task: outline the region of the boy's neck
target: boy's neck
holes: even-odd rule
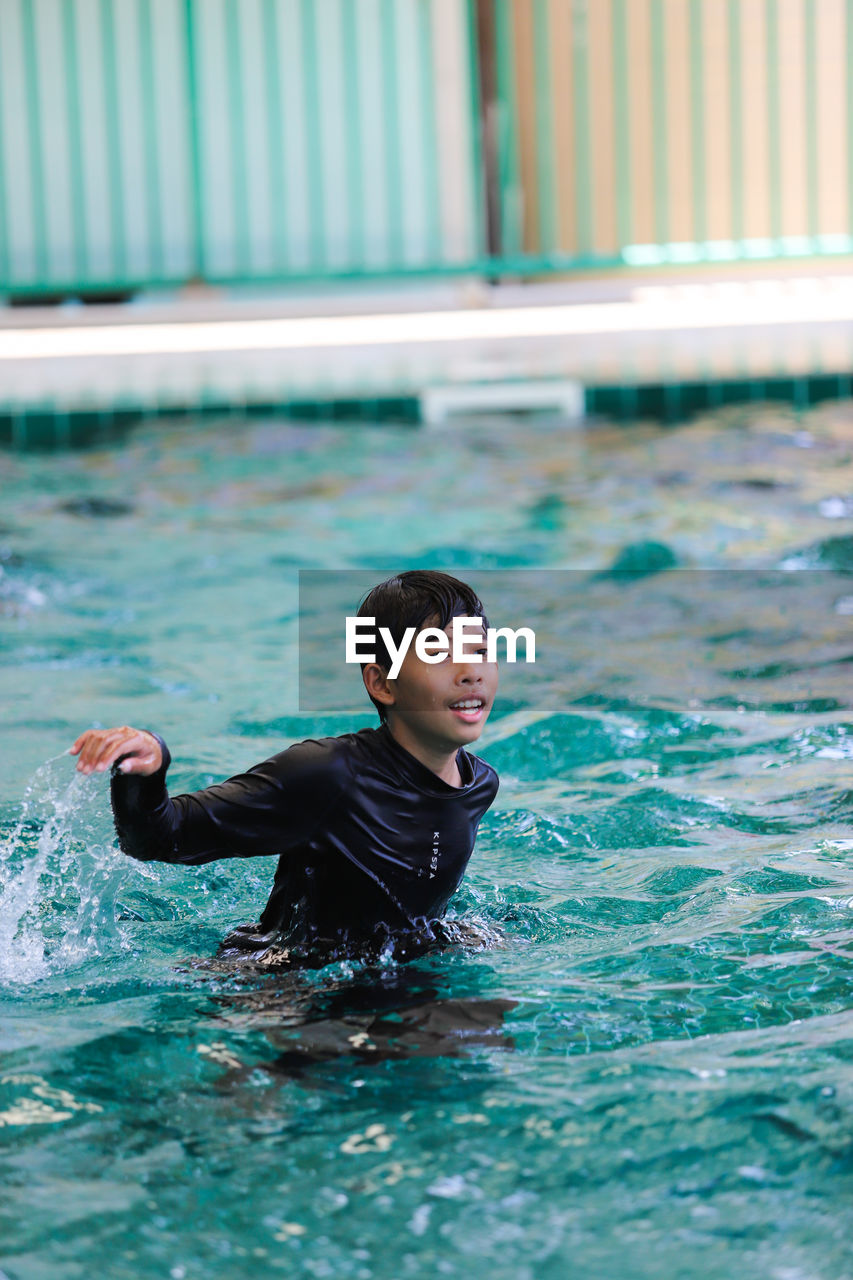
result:
[[[392,724],[388,721],[385,726],[397,743],[426,767],[449,785],[460,788],[463,784],[457,761],[458,747],[452,748],[449,752],[437,749],[433,749],[408,733],[404,725]]]

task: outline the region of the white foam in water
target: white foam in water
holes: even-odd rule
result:
[[[23,612],[44,606],[47,601],[47,595],[36,586],[24,580],[11,578],[0,564],[0,598],[7,607],[8,612]]]
[[[107,942],[116,940],[114,897],[122,877],[122,864],[114,849],[108,801],[94,781],[74,772],[69,782],[69,755],[65,753],[46,762],[36,773],[25,792],[21,816],[11,835],[0,841],[0,983],[28,983],[65,970],[102,951]]]

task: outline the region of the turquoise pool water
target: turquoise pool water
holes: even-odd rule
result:
[[[853,1113],[851,684],[853,593],[853,410],[840,404],[803,417],[758,404],[669,430],[650,424],[570,430],[546,419],[484,419],[457,431],[270,422],[160,423],[79,453],[4,454],[0,592],[4,765],[0,782],[0,1272],[10,1280],[162,1278],[483,1276],[493,1280],[605,1277],[835,1280],[852,1274]],[[539,683],[514,675],[478,750],[498,768],[503,784],[452,910],[480,940],[406,965],[338,965],[299,975],[227,970],[208,962],[225,931],[258,915],[272,877],[271,860],[186,869],[127,861],[113,846],[106,779],[78,779],[64,750],[86,725],[126,722],[158,728],[173,747],[173,790],[206,785],[303,737],[373,724],[372,713],[299,713],[296,674],[297,568],[423,567],[470,573],[527,567],[565,572],[565,593],[541,619],[549,657]]]

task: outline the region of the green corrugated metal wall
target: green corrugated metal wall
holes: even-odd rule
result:
[[[0,4],[0,287],[9,290],[117,287],[192,279],[240,280],[452,267],[481,257],[472,105],[470,11],[464,0],[3,0]]]
[[[108,290],[197,279],[232,282],[456,270],[546,270],[602,263],[713,260],[851,251],[853,196],[853,0],[120,0],[0,0],[0,292],[12,294]],[[494,151],[481,147],[480,112],[494,108],[498,122]],[[479,75],[487,57],[494,63],[497,102],[485,102]],[[486,245],[485,190],[498,191],[499,213]],[[494,32],[492,46],[483,48],[483,30]]]

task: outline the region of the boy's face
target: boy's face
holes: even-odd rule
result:
[[[451,650],[436,663],[425,663],[416,654],[414,640],[404,659],[397,679],[387,679],[387,688],[394,698],[388,709],[389,720],[399,724],[421,743],[437,751],[452,751],[479,738],[492,707],[498,686],[498,664],[486,661],[485,631],[465,643],[465,653],[479,655],[481,661],[452,661],[452,621],[444,630],[450,642]],[[438,619],[434,618],[422,629],[437,627]]]

